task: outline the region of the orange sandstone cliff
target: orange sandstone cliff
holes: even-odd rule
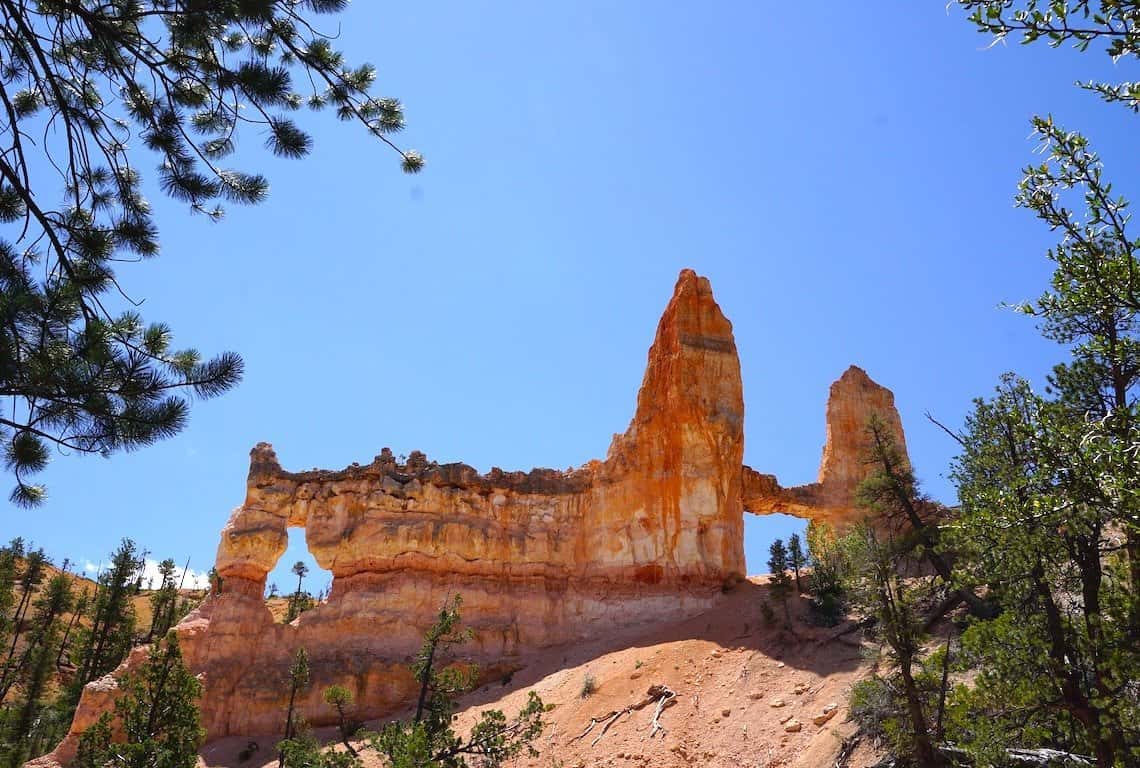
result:
[[[448,595],[462,594],[464,622],[476,632],[468,655],[503,672],[525,650],[597,637],[620,625],[684,618],[705,611],[721,598],[724,587],[744,578],[743,512],[783,512],[843,524],[856,518],[851,492],[863,476],[863,428],[870,413],[879,413],[903,440],[892,395],[853,366],[832,387],[827,410],[827,438],[818,483],[789,489],[743,465],[743,403],[740,367],[731,325],[715,302],[708,280],[685,269],[659,324],[632,421],[625,433],[615,436],[606,458],[571,471],[479,472],[464,464],[439,464],[414,451],[402,464],[386,449],[370,463],[335,471],[287,472],[266,442],[253,448],[246,497],[223,528],[216,563],[222,589],[176,627],[189,667],[203,679],[202,715],[208,738],[278,732],[287,700],[286,671],[298,647],[309,652],[312,683],[300,704],[301,715],[318,726],[330,718],[320,692],[336,683],[354,692],[359,718],[376,718],[407,701],[415,687],[405,664]],[[319,565],[333,574],[328,600],[290,624],[275,624],[263,600],[266,578],[286,549],[288,527],[304,527],[307,546]],[[66,763],[74,757],[78,735],[109,707],[118,687],[113,674],[85,688],[71,731],[46,763]],[[143,659],[138,648],[116,675]]]

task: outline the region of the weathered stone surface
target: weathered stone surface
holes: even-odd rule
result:
[[[828,437],[818,483],[790,490],[742,465],[744,412],[740,368],[731,326],[714,300],[708,280],[684,270],[659,324],[632,420],[625,433],[615,436],[606,458],[566,472],[547,469],[482,474],[464,464],[437,464],[418,451],[399,462],[387,448],[370,463],[335,471],[287,472],[266,442],[253,448],[245,500],[223,528],[216,563],[222,589],[176,627],[188,665],[204,681],[203,722],[209,737],[279,733],[287,698],[286,676],[291,657],[303,646],[310,656],[312,684],[299,702],[300,713],[314,726],[331,722],[332,712],[319,698],[326,687],[339,683],[353,692],[359,718],[379,717],[407,701],[415,686],[406,665],[447,597],[462,594],[464,619],[477,638],[463,650],[473,661],[495,664],[487,673],[502,674],[524,650],[604,635],[616,626],[681,618],[709,608],[721,595],[722,587],[744,576],[743,511],[782,511],[843,522],[851,511],[850,492],[861,476],[858,458],[863,424],[868,413],[882,411],[890,424],[899,424],[890,393],[853,367],[833,386],[828,406]],[[310,552],[334,577],[328,600],[289,625],[275,624],[263,601],[266,577],[286,550],[288,527],[303,527]],[[108,708],[116,687],[111,676],[86,688],[70,735],[49,759],[65,763],[73,757],[77,734]],[[135,653],[124,669],[143,658]]]
[[[826,437],[817,482],[790,488],[783,488],[773,475],[762,474],[745,465],[743,479],[743,501],[746,511],[762,514],[780,512],[825,522],[840,530],[863,517],[865,513],[854,506],[855,488],[873,471],[866,461],[870,448],[866,427],[871,416],[878,415],[894,437],[901,452],[906,456],[906,441],[892,391],[876,383],[860,367],[852,366],[830,388],[826,414]]]

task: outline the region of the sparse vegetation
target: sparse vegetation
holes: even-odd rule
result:
[[[201,683],[185,668],[176,634],[170,633],[166,638],[152,645],[146,662],[122,681],[124,693],[115,703],[114,714],[104,713],[96,723],[85,731],[80,739],[76,763],[79,768],[107,768],[122,766],[126,768],[192,768],[197,762],[197,750],[204,737],[197,701],[201,694]],[[122,741],[112,739],[114,720],[122,733]]]
[[[324,701],[336,710],[338,718],[337,727],[342,743],[350,754],[355,757],[358,753],[349,740],[360,728],[362,724],[349,718],[348,713],[354,702],[354,695],[346,688],[339,685],[327,687],[323,694]]]
[[[808,563],[806,554],[803,550],[801,539],[798,533],[792,533],[789,539],[787,547],[788,553],[788,565],[793,570],[795,583],[796,592],[802,594],[803,590],[801,579],[801,569],[806,567]]]
[[[278,745],[279,752],[278,759],[279,768],[284,765],[289,750],[295,746],[291,742],[299,731],[303,730],[303,724],[299,722],[299,718],[295,711],[297,693],[308,687],[310,680],[310,673],[307,653],[304,648],[298,648],[288,672],[289,692],[289,698],[287,708],[283,742]]]
[[[42,550],[30,550],[17,538],[0,550],[0,655],[0,767],[16,766],[53,748],[67,731],[84,682],[118,667],[132,647],[147,640],[147,635],[178,620],[193,605],[187,596],[181,596],[167,584],[149,595],[140,591],[143,555],[132,541],[124,540],[94,585],[71,572],[67,559],[58,570]],[[137,627],[141,623],[152,630],[141,636]]]
[[[542,714],[550,710],[534,692],[530,692],[526,704],[511,721],[499,710],[484,711],[466,738],[458,736],[452,729],[457,697],[473,687],[479,671],[473,665],[456,663],[451,652],[470,637],[470,632],[460,626],[460,600],[458,595],[442,607],[436,621],[425,635],[424,642],[412,666],[412,672],[421,686],[415,714],[410,720],[388,722],[376,732],[361,732],[358,725],[347,717],[354,698],[343,686],[331,686],[323,692],[324,701],[337,710],[341,742],[346,751],[323,747],[292,712],[292,700],[287,720],[288,736],[278,744],[281,765],[285,768],[359,768],[362,764],[358,749],[348,741],[354,735],[392,768],[465,768],[470,765],[480,768],[497,768],[511,758],[523,752],[538,756],[532,745],[544,729]],[[302,666],[300,653],[290,673],[294,694],[298,687],[296,681],[309,679],[307,656]]]
[[[597,682],[595,677],[592,674],[588,673],[584,676],[579,693],[579,698],[584,699],[588,698],[597,691]]]
[[[298,561],[291,567],[291,572],[298,577],[297,587],[294,593],[290,596],[285,623],[290,623],[307,610],[314,606],[315,602],[310,594],[302,590],[303,580],[309,571],[308,566],[302,561]]]
[[[792,623],[788,600],[792,591],[792,581],[787,572],[788,566],[788,557],[786,547],[781,539],[776,539],[770,547],[770,557],[768,561],[768,565],[771,575],[769,588],[774,599],[780,602],[783,610],[785,621],[785,628],[790,628]]]

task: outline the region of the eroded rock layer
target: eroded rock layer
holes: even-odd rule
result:
[[[482,474],[463,464],[438,464],[417,451],[399,463],[387,448],[369,464],[333,471],[287,472],[269,444],[253,448],[246,497],[223,529],[216,564],[221,590],[176,627],[190,668],[203,678],[202,714],[208,736],[279,733],[287,698],[286,671],[298,647],[310,654],[312,684],[299,703],[301,715],[317,726],[331,719],[320,693],[334,683],[353,690],[360,718],[379,717],[407,700],[415,687],[405,665],[448,595],[462,594],[464,622],[475,630],[475,641],[465,649],[475,660],[507,668],[522,651],[601,635],[614,626],[679,618],[705,610],[744,572],[743,511],[781,511],[842,522],[852,518],[851,491],[862,476],[861,437],[868,413],[878,412],[902,435],[890,393],[853,367],[832,388],[827,414],[827,443],[818,483],[789,489],[743,465],[743,401],[739,362],[731,326],[714,300],[708,280],[684,270],[657,329],[633,420],[624,434],[616,435],[606,458],[568,472],[543,469]],[[309,552],[334,576],[329,599],[289,625],[275,624],[263,601],[266,578],[288,546],[288,527],[303,527]],[[86,689],[71,732],[51,759],[66,763],[74,754],[76,738],[113,699],[115,684],[111,675]]]

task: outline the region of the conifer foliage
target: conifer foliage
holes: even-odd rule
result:
[[[785,626],[790,626],[791,620],[788,599],[793,589],[792,581],[787,572],[789,565],[787,549],[782,539],[776,539],[770,546],[770,557],[768,563],[769,570],[771,574],[770,585],[770,590],[772,594],[782,605],[785,618]]]
[[[393,768],[431,768],[435,766],[465,768],[470,763],[487,768],[496,768],[512,757],[525,751],[533,756],[538,755],[531,743],[543,732],[543,702],[532,690],[526,704],[511,721],[499,710],[484,711],[466,739],[455,734],[451,727],[453,715],[457,708],[456,698],[470,689],[477,679],[477,669],[472,665],[450,663],[452,650],[470,638],[470,631],[460,628],[460,597],[456,596],[443,605],[435,623],[428,631],[412,666],[413,675],[420,684],[420,692],[414,717],[410,721],[389,723],[369,739],[370,746],[379,752]]]
[[[197,762],[197,750],[205,735],[200,723],[198,700],[201,694],[201,684],[188,670],[184,664],[176,633],[170,633],[165,639],[152,645],[146,661],[139,670],[126,676],[121,683],[124,692],[116,701],[113,715],[107,712],[81,735],[76,763],[81,768],[105,768],[112,766],[127,768],[193,768]],[[112,741],[112,725],[116,720],[123,734],[122,741]]]
[[[418,172],[423,162],[418,153],[399,150],[389,137],[404,127],[403,110],[398,100],[371,95],[376,72],[370,65],[352,66],[317,27],[347,7],[347,0],[131,0],[39,2],[0,1],[0,191],[0,394],[7,396],[0,417],[0,449],[16,484],[10,499],[20,505],[37,504],[46,492],[30,478],[47,464],[53,443],[72,452],[105,454],[144,446],[178,432],[186,423],[190,397],[211,398],[233,387],[242,378],[242,358],[230,352],[206,359],[193,349],[175,347],[171,329],[163,323],[146,323],[131,303],[115,269],[125,261],[154,257],[159,251],[159,229],[141,189],[143,176],[151,166],[163,193],[214,219],[223,217],[222,203],[251,204],[265,200],[269,183],[263,175],[230,166],[241,135],[265,136],[265,148],[279,157],[302,158],[312,148],[312,138],[294,120],[299,109],[333,109],[342,120],[355,121],[398,153],[405,172]]]
[[[801,580],[801,569],[805,567],[808,563],[807,555],[804,551],[801,539],[798,533],[792,533],[789,539],[787,547],[788,553],[788,564],[794,573],[796,592],[802,592],[803,588]]]
[[[110,565],[99,577],[91,619],[91,627],[84,630],[79,655],[79,668],[76,676],[73,695],[76,701],[83,685],[115,669],[129,651],[133,642],[136,625],[136,615],[130,599],[135,593],[145,558],[131,539],[124,539],[112,555]]]
[[[360,732],[357,738],[378,755],[386,768],[498,768],[520,754],[538,755],[532,744],[543,732],[543,702],[532,690],[524,707],[511,719],[499,710],[484,710],[466,738],[456,734],[452,727],[457,697],[470,690],[478,678],[477,667],[456,660],[455,650],[471,637],[471,632],[461,627],[459,595],[445,601],[410,669],[420,686],[415,713],[409,720],[387,722],[376,732]],[[343,751],[334,747],[323,748],[293,710],[294,695],[290,699],[286,739],[279,743],[280,764],[286,768],[360,768],[364,764],[358,750],[348,740],[358,727],[346,717],[354,699],[347,689],[334,685],[324,690],[323,699],[336,712]],[[290,675],[291,685],[297,690],[296,660]]]

